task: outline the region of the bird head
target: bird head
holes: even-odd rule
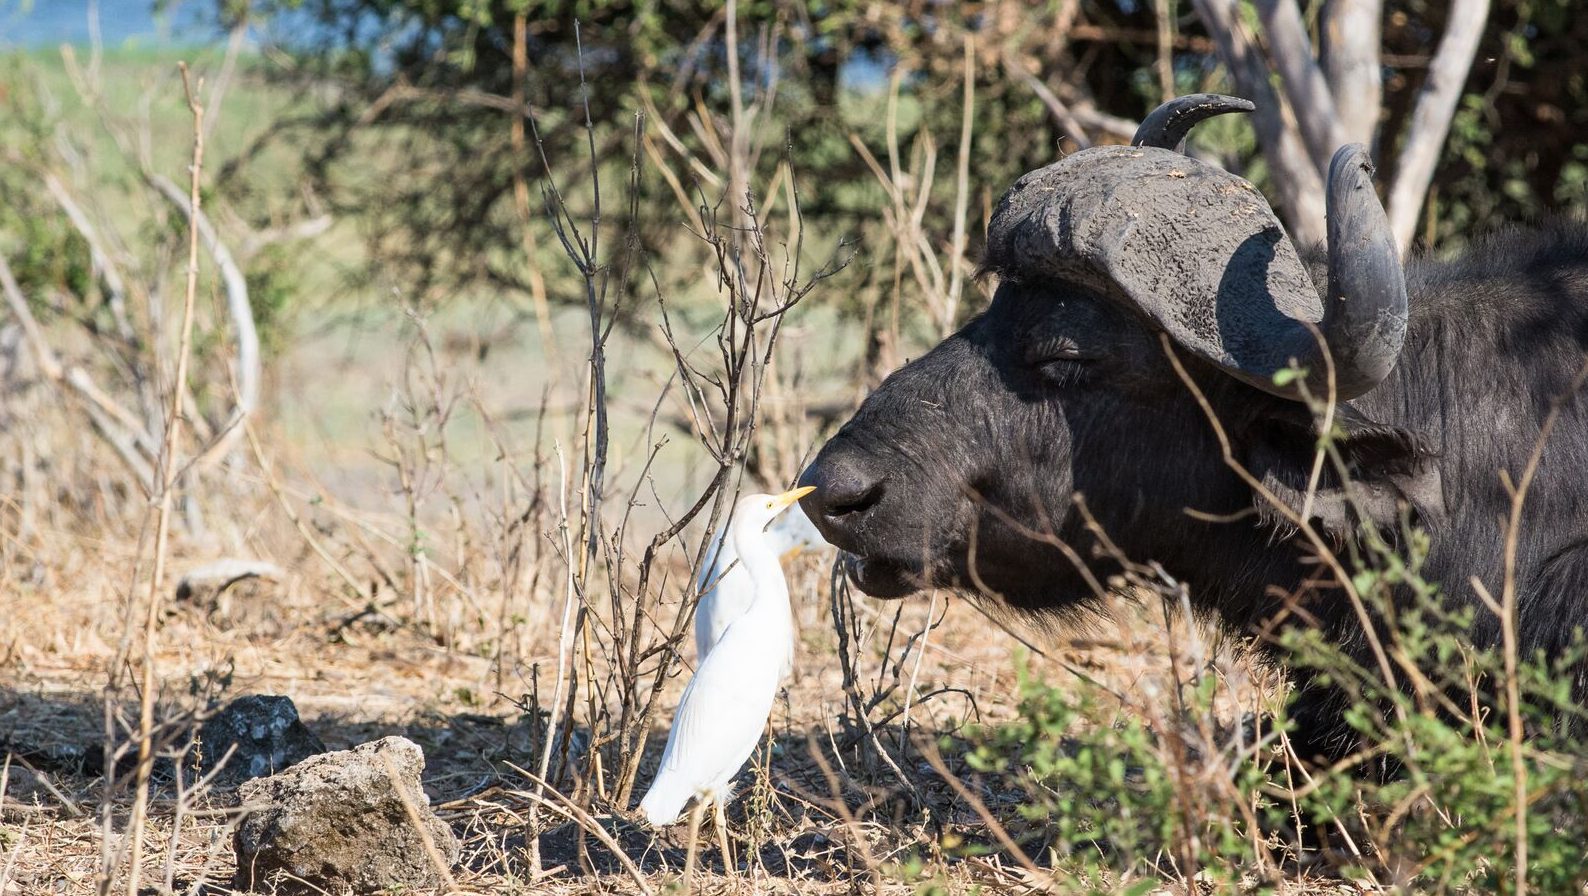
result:
[[[804,496],[814,491],[815,487],[807,486],[776,495],[760,494],[753,494],[742,497],[737,504],[734,512],[735,528],[743,526],[745,531],[760,532],[777,517]]]

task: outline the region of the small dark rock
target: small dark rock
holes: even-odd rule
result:
[[[389,737],[348,750],[314,756],[279,774],[247,782],[238,790],[247,813],[233,836],[237,862],[235,888],[285,894],[312,893],[371,893],[440,887],[445,883],[426,846],[427,840],[448,868],[457,862],[461,847],[454,833],[432,812],[420,782],[425,757],[418,746],[402,737]],[[420,818],[416,828],[410,810]]]
[[[3,776],[5,783],[4,791],[0,793],[0,797],[13,804],[32,805],[41,805],[53,800],[53,794],[48,787],[44,774],[31,770],[24,766],[14,766],[5,770]]]
[[[45,746],[14,740],[6,735],[0,735],[0,760],[8,754],[43,771],[76,776],[98,776],[102,770],[102,748],[96,744],[89,748],[73,743],[55,743]]]
[[[213,787],[234,788],[248,780],[277,773],[307,758],[327,752],[324,743],[303,725],[293,702],[286,696],[248,695],[234,700],[202,725],[191,758],[191,766],[201,775],[207,775],[224,761],[224,765],[213,781]]]

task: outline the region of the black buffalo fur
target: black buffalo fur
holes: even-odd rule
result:
[[[890,375],[825,447],[801,480],[820,487],[806,507],[829,540],[861,560],[851,570],[857,586],[879,596],[897,596],[931,584],[994,595],[1012,609],[1050,617],[1097,605],[1098,588],[1118,567],[1100,548],[1075,495],[1127,557],[1157,563],[1190,586],[1196,608],[1238,633],[1262,632],[1278,614],[1309,621],[1362,662],[1372,664],[1359,620],[1335,587],[1306,584],[1322,575],[1306,539],[1225,461],[1215,429],[1173,367],[1158,333],[1114,302],[1064,284],[1005,281],[987,310],[926,355]],[[1365,515],[1391,534],[1410,519],[1432,539],[1425,571],[1452,604],[1475,606],[1469,640],[1481,648],[1498,644],[1501,627],[1468,584],[1475,578],[1501,593],[1505,520],[1512,500],[1505,481],[1521,477],[1548,414],[1560,408],[1523,512],[1517,556],[1519,637],[1524,654],[1558,652],[1588,616],[1588,415],[1572,390],[1588,357],[1588,225],[1559,222],[1540,230],[1496,232],[1453,261],[1419,258],[1406,265],[1411,320],[1395,371],[1371,392],[1339,407],[1340,446],[1350,477],[1326,469],[1313,505],[1313,524],[1329,538],[1350,539]],[[1299,509],[1319,437],[1313,415],[1304,405],[1259,392],[1179,352],[1228,438],[1233,457],[1277,499]],[[1304,687],[1296,708],[1302,750],[1335,757],[1353,747],[1334,695]]]

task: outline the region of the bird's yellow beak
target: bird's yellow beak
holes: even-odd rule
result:
[[[800,499],[816,490],[815,486],[808,486],[795,489],[776,496],[773,500],[773,505],[776,509],[781,510],[792,505]]]

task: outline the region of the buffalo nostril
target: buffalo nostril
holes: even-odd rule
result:
[[[879,479],[869,479],[855,478],[842,481],[839,486],[834,488],[825,504],[824,513],[829,516],[839,516],[861,512],[875,505],[881,499],[883,492],[883,481]]]
[[[884,477],[866,471],[852,460],[841,457],[820,459],[801,477],[800,485],[814,485],[817,490],[805,499],[805,506],[814,518],[819,515],[830,519],[863,511],[880,502],[884,491]]]

